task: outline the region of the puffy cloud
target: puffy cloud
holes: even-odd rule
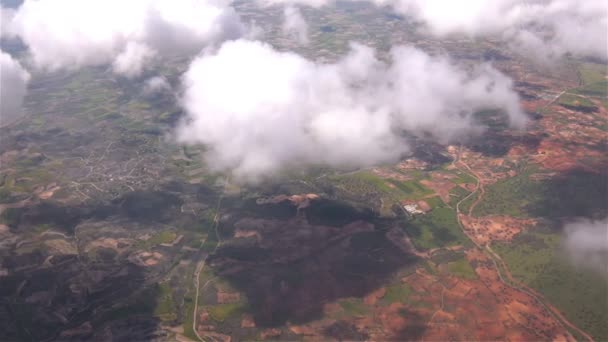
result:
[[[217,170],[232,170],[236,176],[253,181],[287,169],[320,164],[338,167],[344,166],[355,167],[393,161],[409,150],[402,137],[403,131],[433,137],[444,142],[477,130],[471,116],[475,111],[487,108],[499,108],[506,112],[514,125],[522,125],[525,121],[509,79],[487,64],[469,73],[456,66],[447,58],[430,56],[412,47],[399,47],[392,50],[392,63],[379,62],[371,48],[354,44],[349,54],[334,64],[316,63],[293,53],[277,51],[265,43],[240,40],[225,43],[218,51],[205,53],[195,59],[183,77],[184,94],[181,102],[188,115],[178,131],[178,139],[186,143],[202,143],[208,146],[207,163]]]
[[[300,11],[297,7],[291,6],[286,6],[284,10],[284,20],[282,28],[284,33],[288,36],[294,37],[300,44],[305,45],[309,44],[308,30],[308,26]]]
[[[114,64],[114,70],[132,76],[143,69],[145,61],[155,54],[185,53],[197,53],[204,46],[240,36],[246,31],[238,16],[227,0],[131,0],[127,1],[115,0],[26,0],[16,11],[10,23],[10,31],[20,37],[29,48],[32,60],[36,66],[51,70],[66,68],[75,68],[87,65]]]
[[[442,35],[461,31],[472,36],[501,34],[508,40],[528,48],[532,51],[546,51],[547,56],[558,56],[569,53],[607,58],[608,54],[606,40],[608,33],[608,8],[603,0],[545,0],[535,1],[513,0],[499,0],[490,2],[478,0],[458,2],[443,0],[424,1],[420,0],[395,0],[394,7],[404,13],[411,13],[428,25],[433,32]]]
[[[167,80],[167,79],[161,76],[157,76],[149,79],[145,81],[143,92],[144,94],[149,95],[155,94],[163,92],[167,92],[171,91],[171,86]]]
[[[122,74],[128,77],[132,77],[140,75],[144,68],[145,63],[152,59],[155,55],[157,53],[146,45],[135,42],[129,42],[126,46],[124,51],[117,56],[113,63],[113,70],[117,73]]]
[[[424,24],[432,32],[437,35],[445,35],[455,33],[463,33],[471,36],[498,35],[515,45],[535,52],[545,51],[544,57],[556,57],[569,53],[607,58],[608,54],[607,35],[608,37],[608,7],[603,0],[496,0],[490,1],[478,0],[455,1],[451,0],[367,0],[379,6],[388,5],[401,13],[412,17]],[[334,0],[257,0],[265,4],[303,4],[315,7],[336,3]]]
[[[608,276],[608,219],[597,221],[593,221],[583,219],[570,223],[565,226],[565,246],[574,263],[581,266],[593,269],[602,273]]]
[[[30,77],[29,73],[23,68],[19,62],[15,60],[7,53],[0,51],[0,125],[8,124],[18,118],[22,112],[22,106],[23,100],[26,94],[27,84]]]
[[[313,7],[318,8],[335,2],[335,0],[257,0],[257,2],[263,5],[269,5],[267,6],[276,5],[304,5]]]
[[[582,2],[569,0],[556,0],[544,5],[537,5],[528,9],[529,13],[522,22],[529,29],[523,29],[510,32],[514,43],[524,47],[529,51],[541,51],[544,57],[558,57],[567,53],[583,56],[592,56],[607,59],[608,55],[608,7],[603,1],[591,0]],[[544,35],[542,31],[532,29],[537,22],[550,33]],[[537,16],[544,19],[536,20]]]

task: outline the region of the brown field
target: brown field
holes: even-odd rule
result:
[[[227,292],[217,291],[216,296],[217,294],[217,301],[219,304],[234,303],[238,303],[241,299],[240,293],[236,292]]]
[[[509,241],[515,236],[522,231],[530,228],[536,226],[536,221],[531,219],[521,219],[505,216],[493,216],[476,218],[474,217],[461,214],[460,217],[461,221],[468,236],[480,245],[485,245],[493,241]]]
[[[538,163],[548,170],[563,172],[576,169],[592,171],[597,170],[597,168],[608,164],[608,159],[605,152],[596,150],[583,146],[566,146],[563,142],[555,141],[551,141],[543,140],[538,149],[538,153],[532,157],[534,161]],[[580,162],[584,158],[586,162]]]
[[[446,203],[450,202],[449,194],[452,189],[457,186],[452,180],[457,177],[452,174],[440,172],[432,172],[430,180],[424,180],[420,181],[421,184],[427,187],[432,190]]]
[[[390,179],[394,179],[403,182],[411,180],[414,178],[401,173],[387,168],[376,167],[371,170],[372,173],[382,178]]]

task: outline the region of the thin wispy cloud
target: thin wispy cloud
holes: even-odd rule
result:
[[[608,58],[608,7],[604,0],[491,0],[466,0],[462,1],[444,0],[366,0],[379,6],[388,6],[397,12],[409,17],[422,24],[424,29],[437,36],[444,36],[452,34],[463,34],[471,37],[498,36],[523,53],[535,52],[535,56],[545,58],[556,58],[568,54]],[[301,5],[316,7],[335,4],[336,0],[258,0],[261,4],[272,5],[283,4],[288,6]]]

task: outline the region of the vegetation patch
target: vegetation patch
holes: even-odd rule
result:
[[[14,196],[13,196],[11,191],[5,187],[1,187],[0,190],[0,204],[5,203],[10,203],[14,201]]]
[[[579,111],[586,112],[594,112],[599,109],[588,99],[584,97],[569,93],[565,93],[557,100],[558,104],[566,108]]]
[[[195,318],[194,313],[195,300],[194,299],[195,294],[195,290],[194,286],[189,286],[187,291],[184,295],[183,300],[183,304],[182,309],[184,314],[183,325],[184,335],[194,341],[200,341],[196,335],[195,331],[193,329],[193,323]],[[209,274],[206,270],[202,270],[199,276],[199,283],[204,285],[207,276],[209,276]],[[188,275],[187,279],[192,279],[194,274],[194,270],[188,271]]]
[[[430,260],[436,264],[443,264],[460,260],[460,259],[464,258],[464,253],[460,251],[455,251],[448,249],[440,249],[433,253],[433,254]]]
[[[197,336],[193,328],[194,314],[194,300],[192,296],[189,292],[184,298],[184,307],[183,305],[185,315],[184,316],[183,328],[184,332],[184,336],[185,336],[194,341],[200,341]]]
[[[438,274],[437,269],[437,265],[431,261],[429,260],[426,261],[426,262],[422,264],[423,267],[426,272],[432,275],[436,275]]]
[[[54,227],[54,225],[44,223],[46,224],[39,224],[34,226],[33,231],[36,234],[41,234],[49,230]]]
[[[494,246],[494,250],[507,262],[514,277],[522,282],[538,291],[562,312],[571,321],[576,325],[589,333],[598,341],[608,340],[608,313],[606,306],[608,299],[608,291],[606,285],[606,280],[596,273],[576,267],[565,257],[561,243],[561,237],[558,233],[534,231],[522,233],[510,243],[499,243]]]
[[[164,243],[168,243],[167,244],[172,242],[176,239],[177,235],[175,232],[171,231],[163,231],[153,236],[149,239],[141,242],[142,244],[141,248],[149,249],[150,248]]]
[[[405,198],[413,200],[422,198],[429,195],[433,194],[432,190],[425,187],[420,183],[415,181],[411,181],[403,182],[390,179],[392,180],[387,180],[396,187],[400,191],[399,198]]]
[[[0,216],[0,223],[9,226],[14,227],[19,224],[21,216],[22,210],[18,208],[6,208],[2,213]]]
[[[517,173],[516,176],[502,180],[486,188],[484,199],[477,205],[473,211],[474,216],[485,216],[494,214],[518,217],[529,217],[528,213],[526,209],[530,204],[537,202],[541,199],[542,186],[541,182],[530,179],[530,175],[536,171],[536,168],[529,168]]]
[[[471,175],[469,173],[458,170],[453,173],[457,175],[457,178],[453,179],[453,181],[457,184],[466,184],[464,183],[471,184],[476,184],[477,180]]]
[[[208,253],[214,252],[218,244],[218,242],[214,239],[209,238],[202,243],[195,241],[196,246],[193,247],[198,248],[199,246],[202,250]]]
[[[459,186],[453,188],[450,192],[450,204],[455,205],[460,201],[470,194],[470,192],[463,188]],[[475,196],[470,196],[473,197]]]
[[[158,290],[157,297],[157,302],[154,314],[163,320],[168,321],[175,320],[177,316],[175,312],[175,305],[171,289],[168,283],[162,283],[157,286]]]
[[[593,84],[605,81],[607,73],[606,66],[602,64],[592,63],[581,63],[578,68],[582,83],[585,85]]]
[[[368,311],[368,309],[361,299],[357,298],[348,298],[350,299],[343,300],[339,302],[340,305],[344,311],[348,316],[360,316],[365,315]]]
[[[447,207],[437,207],[425,215],[418,215],[411,220],[406,227],[407,234],[412,237],[413,241],[417,248],[428,250],[428,249],[461,244],[467,244],[469,241],[462,232],[458,223],[455,210]]]
[[[447,269],[449,273],[455,276],[462,278],[469,279],[473,279],[478,278],[474,270],[469,263],[464,257],[459,260],[447,263]]]
[[[605,80],[603,81],[591,84],[572,90],[571,93],[589,96],[598,97],[604,97],[608,96],[608,81]]]
[[[434,196],[434,197],[425,198],[424,201],[432,208],[446,207],[446,206],[442,199],[438,196]]]
[[[433,194],[433,191],[425,187],[416,180],[407,181],[405,182],[392,179],[385,179],[369,172],[359,172],[355,174],[346,176],[336,176],[331,178],[332,183],[335,187],[346,191],[369,203],[375,199],[381,199],[381,204],[380,213],[383,215],[392,212],[391,207],[395,202],[407,199],[420,199]]]
[[[412,288],[406,284],[397,284],[386,287],[386,293],[382,299],[381,302],[386,305],[397,302],[405,303],[408,302],[409,297],[412,292]]]
[[[163,296],[161,287],[157,284],[148,288],[143,291],[135,298],[124,306],[119,307],[100,316],[100,321],[109,321],[123,319],[135,315],[148,315],[157,311],[159,300]]]
[[[538,172],[537,166],[521,167],[516,176],[502,180],[486,188],[484,199],[474,208],[473,215],[479,217],[493,215],[503,215],[523,218],[530,217],[558,218],[567,217],[586,217],[605,216],[608,212],[603,204],[608,194],[608,179],[605,174],[590,173],[583,171],[573,171],[549,180],[535,180],[530,176]]]
[[[240,302],[238,303],[233,303],[223,304],[212,306],[206,308],[211,318],[218,322],[223,322],[228,319],[235,316],[246,312],[247,308],[247,304]]]

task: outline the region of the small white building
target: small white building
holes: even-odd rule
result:
[[[402,207],[411,215],[414,215],[425,214],[425,212],[421,210],[420,209],[416,203],[411,203],[413,204],[407,204]]]

